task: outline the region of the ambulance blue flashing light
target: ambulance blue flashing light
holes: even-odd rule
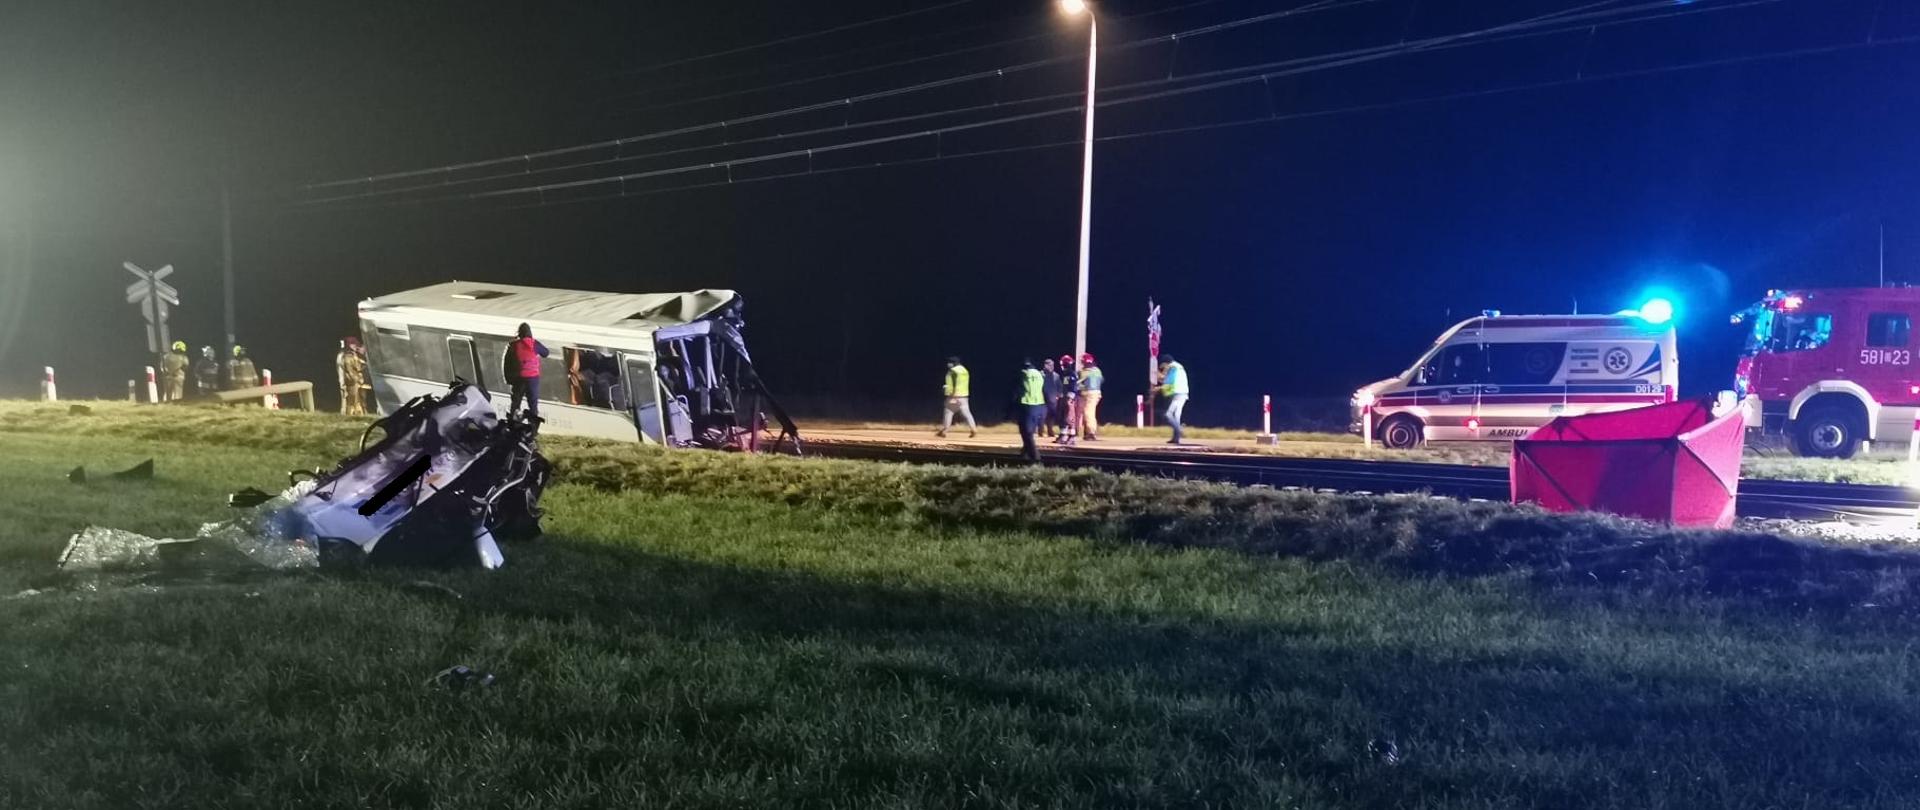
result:
[[[1669,300],[1664,298],[1652,298],[1643,303],[1638,311],[1639,316],[1648,323],[1654,325],[1663,325],[1673,320],[1675,309],[1673,303]]]

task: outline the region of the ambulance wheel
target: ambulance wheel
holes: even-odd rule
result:
[[[1795,421],[1794,438],[1797,452],[1800,456],[1844,459],[1853,457],[1860,447],[1862,433],[1853,416],[1843,409],[1829,406],[1808,412]]]
[[[1419,419],[1405,414],[1389,417],[1379,426],[1379,436],[1383,446],[1392,449],[1412,449],[1420,447],[1424,442],[1424,429]]]

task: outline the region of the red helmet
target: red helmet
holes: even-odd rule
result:
[[[1090,353],[1083,353],[1081,362],[1083,366],[1090,366],[1097,365],[1094,356]]]
[[[1069,354],[1063,354],[1057,361],[1058,364],[1063,367],[1070,367],[1074,366],[1072,356]]]

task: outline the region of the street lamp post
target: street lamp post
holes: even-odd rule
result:
[[[1089,23],[1089,41],[1085,114],[1078,277],[1075,334],[1074,366],[1077,377],[1084,372],[1084,359],[1086,352],[1086,330],[1088,306],[1091,200],[1097,55],[1097,21],[1093,11],[1084,0],[1060,0],[1060,7],[1066,14],[1075,16],[1085,13]]]

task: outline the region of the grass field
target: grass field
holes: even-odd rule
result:
[[[2,403],[0,410],[0,688],[0,807],[1003,807],[1604,808],[1912,807],[1920,793],[1920,674],[1902,568],[1875,557],[1877,584],[1840,604],[1738,583],[1757,566],[1720,559],[1759,546],[1787,556],[1770,562],[1818,591],[1861,553],[1541,516],[1500,507],[1304,496],[1052,472],[987,472],[772,460],[551,442],[565,480],[550,491],[547,541],[510,547],[502,572],[253,573],[197,568],[74,580],[50,564],[68,533],[90,523],[175,535],[221,515],[223,494],[342,456],[360,424],[295,414],[185,412],[183,427],[113,408],[78,418]],[[156,482],[66,483],[67,468],[116,469],[151,456],[160,466]],[[429,681],[456,662],[499,676],[494,686],[451,691]]]

